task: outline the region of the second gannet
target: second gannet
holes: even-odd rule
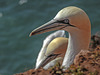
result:
[[[44,41],[43,40],[43,45],[39,53],[36,63],[36,65],[35,69],[37,69],[41,67],[44,67],[42,68],[47,69],[53,66],[58,62],[63,63],[61,62],[63,59],[67,48],[68,40],[69,39],[65,38],[66,34],[65,36],[65,31],[63,30],[59,30],[55,32],[46,37]]]

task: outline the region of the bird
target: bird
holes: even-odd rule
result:
[[[30,36],[43,33],[56,30],[63,30],[67,31],[69,35],[68,46],[62,63],[63,70],[67,70],[70,66],[72,64],[73,64],[75,56],[82,50],[87,50],[89,47],[89,45],[91,37],[91,24],[88,16],[85,11],[78,7],[74,6],[69,6],[67,7],[66,7],[59,11],[55,17],[50,21],[35,29],[31,32],[29,36]]]
[[[63,60],[67,47],[68,42],[68,38],[66,38],[65,31],[63,30],[59,30],[51,34],[44,39],[42,47],[39,53],[37,58],[36,65],[35,69],[37,69],[41,67],[43,67],[43,69],[47,69],[53,66],[57,63],[59,62],[62,63],[61,61]]]

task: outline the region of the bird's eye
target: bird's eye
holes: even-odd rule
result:
[[[69,20],[67,19],[63,20],[64,23],[69,24]]]
[[[57,21],[57,22],[67,24],[69,24],[69,20],[68,19],[64,19],[64,20]]]

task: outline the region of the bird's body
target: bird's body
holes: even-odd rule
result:
[[[57,62],[61,62],[63,59],[67,48],[68,40],[69,39],[65,38],[65,31],[61,30],[60,30],[58,31],[57,31],[53,33],[46,37],[44,41],[43,40],[43,45],[39,53],[36,64],[36,69],[40,67],[43,67],[45,69],[51,68],[50,67],[55,65]],[[41,60],[44,59],[44,61]]]
[[[91,26],[90,21],[87,15],[83,10],[79,8],[74,6],[69,6],[71,7],[67,7],[59,11],[57,15],[50,21],[42,26],[36,29],[31,32],[30,36],[37,34],[39,34],[55,30],[64,30],[68,32],[69,34],[68,47],[65,55],[64,58],[62,65],[64,68],[65,69],[66,69],[72,64],[74,59],[77,54],[78,53],[82,50],[86,50],[88,49],[91,36]]]

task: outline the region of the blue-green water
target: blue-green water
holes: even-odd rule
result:
[[[93,0],[40,0],[42,1],[38,0],[0,0],[0,75],[11,75],[16,73],[23,72],[32,68],[35,66],[35,61],[39,51],[42,45],[42,42],[45,37],[51,33],[52,32],[50,32],[43,34],[38,35],[31,37],[29,37],[29,33],[34,29],[39,26],[52,19],[56,14],[59,10],[67,6],[76,6],[81,8],[86,11],[88,15],[90,18],[92,26],[92,34],[100,30],[100,1],[98,0],[97,1]],[[21,3],[21,1],[24,1],[24,3]]]

